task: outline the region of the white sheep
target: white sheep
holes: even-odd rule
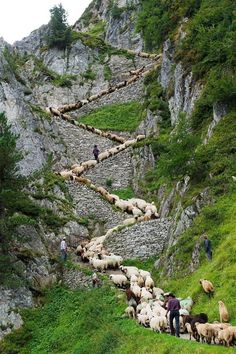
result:
[[[144,315],[148,315],[150,318],[150,316],[152,317],[153,315],[150,304],[149,303],[145,303],[147,304],[141,309],[140,314]]]
[[[136,81],[137,81],[138,77],[139,76],[135,75],[133,77],[127,80],[127,84],[130,84]]]
[[[152,299],[153,297],[151,293],[144,287],[142,287],[141,290],[141,298],[142,298],[146,300]]]
[[[139,274],[141,275],[145,282],[146,278],[146,277],[150,276],[151,278],[151,276],[150,272],[140,269],[139,270]]]
[[[80,164],[76,164],[72,165],[71,169],[73,170],[74,168],[79,167],[80,167]]]
[[[139,271],[137,267],[131,266],[120,266],[121,271],[125,273],[128,278],[130,279],[133,274],[137,276],[139,275]]]
[[[136,223],[137,222],[137,218],[129,218],[127,219],[126,219],[122,221],[122,225],[129,226],[130,226]]]
[[[73,176],[73,180],[77,182],[82,183],[89,185],[91,185],[91,180],[87,178],[79,176],[80,177],[76,176]]]
[[[105,235],[101,236],[98,237],[94,238],[93,237],[93,241],[97,246],[99,243],[103,243],[105,240]]]
[[[150,221],[152,218],[152,213],[149,209],[148,211],[146,211],[143,217],[143,221]]]
[[[142,211],[138,208],[137,207],[133,207],[132,210],[132,214],[136,217],[142,216],[143,215]]]
[[[82,105],[85,105],[89,103],[90,102],[86,99],[82,99],[84,100],[81,100]]]
[[[114,204],[115,202],[115,200],[112,195],[107,192],[105,195],[103,195],[107,201],[111,204]]]
[[[116,255],[112,253],[110,255],[114,258],[116,259],[117,265],[119,268],[122,262],[123,262],[123,258],[120,256]]]
[[[117,147],[114,147],[108,150],[111,155],[115,155],[119,150],[117,150]]]
[[[202,286],[202,287],[205,292],[205,293],[209,295],[209,297],[213,297],[214,293],[214,289],[213,284],[209,281],[205,279],[200,279],[200,281],[199,281]]]
[[[76,174],[76,175],[80,175],[81,174],[85,171],[85,167],[83,166],[76,166],[76,167],[72,169],[72,172]]]
[[[87,251],[86,251],[82,254],[84,259],[90,260],[88,259],[92,258],[95,254],[95,252],[89,250]]]
[[[65,179],[67,180],[71,178],[72,176],[73,178],[73,171],[72,170],[68,171],[64,171],[66,170],[59,172],[59,175]]]
[[[136,275],[132,274],[130,278],[130,283],[132,284],[137,283],[138,279],[138,277]]]
[[[155,287],[153,287],[152,292],[153,290],[153,297],[157,299],[160,299],[162,296],[163,298],[164,292],[162,289]]]
[[[115,255],[109,255],[111,256],[105,255],[101,257],[103,258],[101,259],[105,259],[107,262],[108,266],[113,267],[111,268],[115,268],[119,267],[123,260],[123,258],[119,256]]]
[[[99,98],[99,95],[97,94],[90,96],[88,99],[89,102],[93,101]]]
[[[103,152],[98,155],[99,162],[100,161],[102,161],[106,159],[110,156],[110,152],[107,150]]]
[[[137,315],[138,323],[140,324],[146,327],[147,327],[147,326],[149,323],[149,317],[147,315],[143,315],[139,314]]]
[[[219,306],[220,322],[227,322],[229,318],[228,310],[227,309],[224,303],[222,302],[224,301],[220,301],[218,302]]]
[[[155,303],[153,307],[153,311],[154,315],[159,316],[157,315],[166,316],[167,310],[160,305],[159,303]]]
[[[94,167],[97,163],[97,161],[95,160],[90,160],[83,162],[81,165],[86,168]]]
[[[112,282],[116,285],[122,287],[122,286],[126,286],[128,284],[128,280],[126,276],[121,274],[111,274],[110,277],[109,277]]]
[[[145,139],[147,137],[144,135],[138,135],[136,138],[137,142],[138,141]]]
[[[140,303],[139,303],[136,308],[136,310],[137,314],[141,312],[142,309],[146,307],[148,303],[144,301]]]
[[[158,212],[157,214],[157,209],[154,203],[153,201],[150,205],[150,203],[147,203],[147,205],[145,209],[146,214],[148,211],[151,211],[152,214],[156,216],[154,217],[159,217]]]
[[[135,206],[137,207],[144,212],[145,212],[145,209],[147,205],[147,202],[145,200],[138,198],[132,198],[128,201],[130,202]]]
[[[149,58],[150,54],[145,52],[138,52],[138,56],[145,58]]]
[[[135,312],[134,307],[130,306],[128,306],[125,310],[125,314],[130,318],[136,319],[135,318]]]
[[[76,256],[77,255],[81,255],[81,254],[83,251],[83,246],[82,245],[78,245],[75,251]]]
[[[89,260],[91,265],[96,269],[100,271],[101,272],[102,272],[107,269],[107,262],[105,260],[101,260],[96,258],[90,258]]]
[[[116,201],[120,199],[119,196],[118,196],[114,194],[110,194],[111,197]]]
[[[148,290],[153,288],[154,287],[154,283],[153,279],[149,276],[147,276],[145,282],[145,286],[147,289]]]
[[[207,341],[208,333],[208,325],[210,324],[206,323],[201,323],[197,322],[195,323],[196,329],[196,330],[198,334],[201,339],[201,340],[203,344],[206,338]]]
[[[187,309],[181,308],[179,311],[180,316],[183,315],[189,315],[189,311]]]
[[[130,289],[132,290],[136,297],[140,297],[141,295],[141,288],[136,284],[131,284]]]
[[[96,191],[101,194],[101,195],[106,196],[108,193],[106,189],[100,186],[101,187],[97,187]]]
[[[127,203],[123,200],[117,200],[116,199],[115,204],[118,208],[122,209],[122,211],[126,211],[127,209]]]
[[[189,334],[189,338],[191,341],[191,338],[193,334],[192,328],[190,323],[186,322],[188,323],[185,323],[185,325],[186,329]]]
[[[161,330],[164,331],[167,329],[167,320],[165,316],[155,316],[151,318],[150,323],[150,328],[154,331],[161,332]]]
[[[130,146],[135,144],[137,142],[136,139],[130,139],[132,140],[127,140],[124,144],[126,148]]]

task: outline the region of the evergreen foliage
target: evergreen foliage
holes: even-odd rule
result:
[[[173,33],[181,19],[186,16],[190,16],[199,8],[201,0],[178,0],[174,1],[170,0],[142,0],[142,9],[139,15],[137,26],[137,31],[141,32],[142,35],[145,42],[146,49],[151,51],[160,47],[160,46],[170,33]]]
[[[10,220],[13,211],[11,205],[12,198],[16,201],[23,186],[23,179],[18,174],[18,169],[17,164],[21,159],[21,155],[17,150],[16,146],[17,136],[11,132],[11,126],[7,124],[7,119],[4,113],[0,113],[0,283],[11,274],[12,268],[8,253],[10,241],[12,237],[12,226]]]
[[[17,164],[21,159],[21,154],[17,151],[16,146],[17,136],[11,132],[11,126],[7,124],[7,119],[4,113],[0,113],[0,183],[1,193],[7,190],[12,188],[17,189],[22,179],[17,175],[18,167],[17,169]]]
[[[47,41],[50,48],[55,47],[59,49],[65,49],[70,46],[70,45],[72,41],[71,28],[68,26],[67,21],[67,17],[66,12],[61,3],[57,6],[55,6],[50,10],[51,16],[51,18],[49,24],[49,34],[47,38]]]

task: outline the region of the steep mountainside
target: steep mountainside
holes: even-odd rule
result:
[[[26,198],[13,203],[4,199],[5,213],[0,214],[2,222],[7,216],[13,227],[11,241],[7,241],[8,258],[0,257],[1,293],[0,314],[0,338],[22,326],[22,317],[17,308],[29,308],[40,303],[45,290],[60,281],[72,287],[88,286],[90,279],[83,268],[79,270],[72,264],[75,249],[81,241],[104,235],[113,227],[120,226],[106,238],[105,245],[107,250],[123,257],[128,264],[138,264],[149,269],[160,287],[174,291],[180,296],[191,296],[195,302],[194,312],[208,312],[211,321],[218,319],[218,300],[225,301],[230,311],[231,321],[235,322],[234,290],[235,268],[234,246],[235,242],[236,152],[236,103],[235,45],[236,7],[233,0],[221,0],[216,3],[210,0],[173,1],[152,0],[94,0],[72,28],[72,43],[67,49],[49,48],[45,36],[49,26],[43,26],[12,46],[0,39],[0,112],[5,112],[13,132],[18,135],[17,146],[24,156],[19,163],[19,172],[27,179],[23,192]],[[126,200],[135,196],[156,204],[159,216],[124,227],[124,221],[132,216],[112,204],[98,190],[99,185]],[[105,335],[115,337],[115,331],[110,333],[104,321],[102,334],[97,328],[92,328],[94,337],[98,336],[105,349],[96,353],[146,352],[148,346],[146,342],[137,349],[123,335],[130,323],[115,323],[116,311],[106,319],[111,321],[119,334],[112,350],[108,352]],[[93,159],[92,149],[95,143],[103,153],[122,144],[127,145],[83,173],[79,181],[65,179],[58,174],[63,170],[69,171],[74,164]],[[19,351],[17,332],[15,340],[17,353],[35,352],[65,353],[67,349],[53,348],[58,339],[56,333],[49,344],[45,332],[36,352],[32,349],[37,340],[33,335],[27,340],[29,328],[34,323],[25,314],[26,328],[22,330],[26,351]],[[216,286],[216,299],[209,301],[203,296],[199,284],[199,278],[210,278]],[[72,262],[65,268],[59,260],[59,242],[66,235]],[[158,344],[151,338],[154,353],[159,345],[159,353],[174,347],[173,353],[181,350],[177,342],[164,339]],[[205,233],[211,239],[213,247],[213,261],[207,262],[202,245]],[[58,307],[59,296],[66,297],[63,289],[54,289],[55,301],[45,312],[46,317]],[[97,296],[105,296],[98,288],[96,293],[91,293],[91,301],[80,310],[85,312],[93,309]],[[133,339],[137,333],[141,342],[143,334],[133,326],[129,334]],[[79,353],[75,335],[69,352]],[[5,354],[11,351],[10,339],[5,341]],[[107,302],[114,304],[115,295],[109,293]],[[183,345],[183,353],[193,349],[190,344]],[[84,343],[83,354],[92,351]],[[114,311],[101,304],[101,311]],[[36,316],[40,322],[40,310]],[[83,321],[77,325],[84,327]]]

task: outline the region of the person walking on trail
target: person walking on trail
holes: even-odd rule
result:
[[[99,162],[98,156],[99,154],[99,150],[97,146],[98,145],[94,145],[93,152],[94,157],[97,162]]]
[[[66,261],[67,259],[67,249],[66,238],[64,237],[61,242],[60,245],[61,257],[63,261]]]
[[[180,308],[180,303],[178,299],[177,300],[174,294],[170,293],[167,307],[167,312],[166,316],[168,316],[169,311],[170,313],[170,319],[169,317],[171,335],[173,336],[176,335],[176,337],[179,337],[180,328],[179,321],[179,315],[180,317],[179,311],[181,307]],[[173,324],[173,320],[175,319],[175,327],[177,328],[174,328]]]
[[[208,260],[212,260],[212,249],[211,242],[208,238],[206,234],[204,237],[204,246],[205,250]]]

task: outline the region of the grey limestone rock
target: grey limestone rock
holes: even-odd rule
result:
[[[166,242],[168,238],[170,223],[168,219],[157,219],[146,222],[138,223],[132,226],[126,228],[110,236],[108,236],[105,242],[105,247],[111,252],[121,256],[125,259],[130,258],[136,258],[143,259],[148,258],[152,256],[159,256],[162,252]]]
[[[27,288],[23,287],[16,289],[9,289],[4,287],[0,287],[0,340],[6,335],[10,333],[14,330],[19,329],[23,325],[23,321],[19,313],[18,314],[18,309],[23,308],[29,308],[33,307],[33,301],[32,294]]]

